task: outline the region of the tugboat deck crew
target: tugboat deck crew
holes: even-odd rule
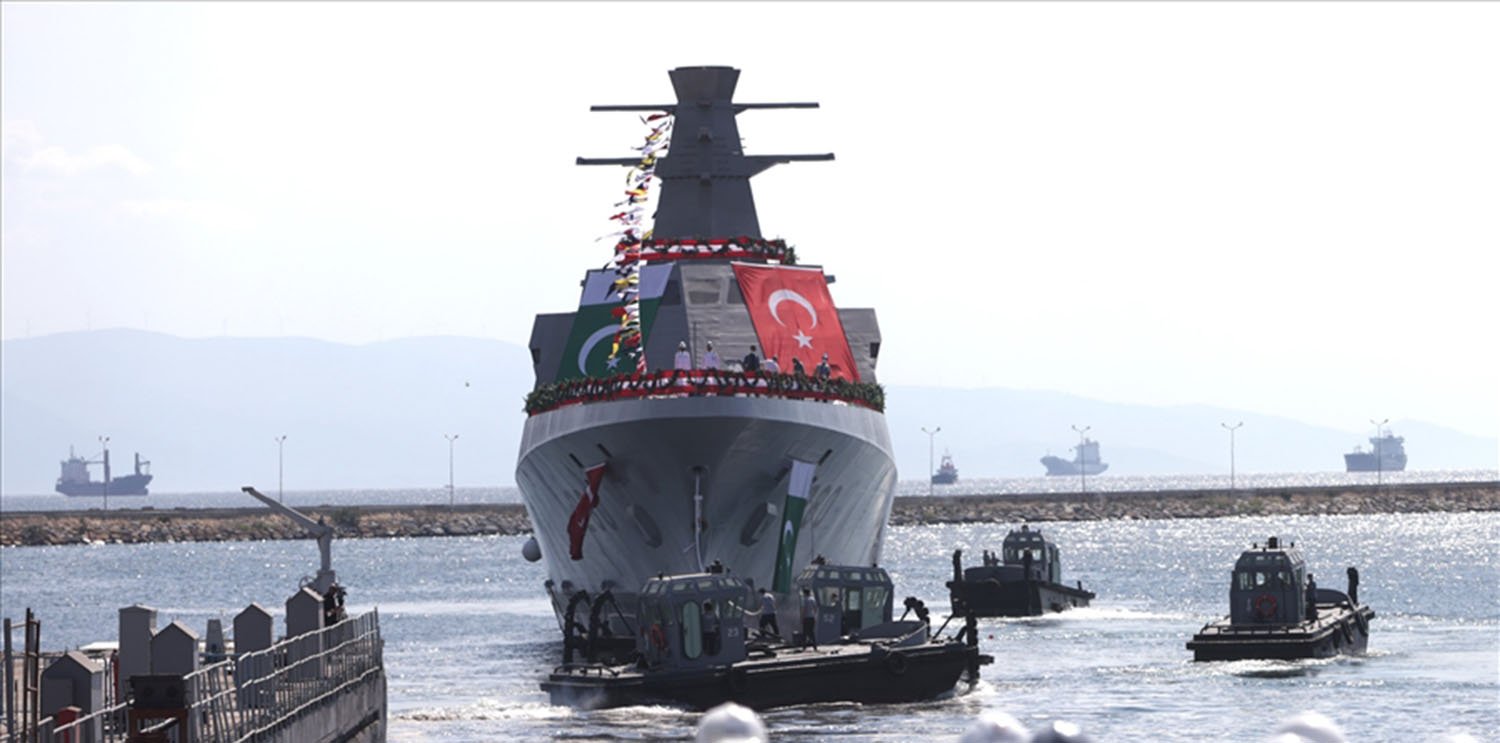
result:
[[[1284,545],[1273,535],[1264,545],[1254,544],[1239,557],[1231,574],[1229,617],[1206,625],[1187,645],[1196,660],[1275,659],[1319,658],[1344,653],[1364,653],[1369,635],[1369,621],[1376,616],[1372,608],[1357,604],[1358,571],[1349,567],[1350,589],[1348,593],[1319,588],[1294,545]]]

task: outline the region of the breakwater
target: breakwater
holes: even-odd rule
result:
[[[1261,488],[1252,490],[1191,490],[923,497],[897,497],[891,515],[893,525],[992,522],[1207,518],[1238,515],[1345,514],[1500,511],[1500,481],[1387,485]],[[0,546],[33,545],[295,539],[305,536],[298,526],[264,508],[142,510],[0,512]],[[298,509],[335,527],[339,538],[510,535],[529,532],[532,526],[520,504],[305,507]]]

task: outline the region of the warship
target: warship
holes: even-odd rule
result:
[[[1404,439],[1387,432],[1379,436],[1370,438],[1371,451],[1364,451],[1357,447],[1354,452],[1344,454],[1347,472],[1390,472],[1403,471],[1407,463],[1407,456],[1404,450]]]
[[[957,482],[958,478],[958,470],[952,459],[951,455],[945,451],[937,470],[931,477],[931,484],[953,484]]]
[[[1362,653],[1366,650],[1370,631],[1369,622],[1376,617],[1374,610],[1358,603],[1358,569],[1347,568],[1347,592],[1317,587],[1294,543],[1285,546],[1274,535],[1263,544],[1254,544],[1239,557],[1231,574],[1229,616],[1205,625],[1187,644],[1196,661],[1260,659],[1290,660]]]
[[[1071,461],[1050,455],[1043,457],[1040,461],[1046,468],[1046,476],[1060,476],[1095,475],[1106,471],[1110,465],[1101,461],[1099,453],[1099,445],[1097,441],[1085,438],[1078,446],[1073,447],[1076,456]]]
[[[112,476],[109,453],[106,448],[99,460],[88,460],[75,454],[71,447],[69,458],[61,462],[60,474],[55,486],[56,491],[66,496],[148,496],[147,486],[154,476],[149,472],[150,462],[141,458],[139,452],[135,454],[133,474],[117,478]],[[90,464],[103,464],[103,480],[94,481],[88,469]]]
[[[953,553],[953,580],[947,583],[954,612],[959,615],[970,612],[983,617],[1011,617],[1038,616],[1048,612],[1060,612],[1070,608],[1088,606],[1095,594],[1083,589],[1080,581],[1073,587],[1062,583],[1059,551],[1056,545],[1042,536],[1041,532],[1024,526],[1011,532],[1003,539],[1001,556],[992,556],[986,551],[981,565],[967,568],[962,567],[962,550]]]
[[[828,289],[835,277],[798,260],[796,248],[761,232],[749,178],[779,163],[832,160],[834,155],[746,155],[735,118],[746,110],[817,108],[817,103],[743,103],[732,100],[740,70],[710,66],[676,68],[669,73],[676,100],[668,104],[594,105],[592,111],[637,112],[651,130],[637,157],[577,159],[578,164],[629,167],[624,208],[611,218],[632,226],[620,232],[610,264],[586,272],[576,311],[536,315],[529,345],[535,376],[519,447],[516,482],[535,535],[523,548],[525,559],[544,561],[545,587],[561,627],[575,594],[610,592],[620,610],[607,612],[604,633],[623,645],[631,641],[630,622],[642,586],[658,575],[695,574],[718,560],[751,585],[788,593],[796,569],[820,555],[833,564],[871,565],[878,562],[898,475],[875,369],[882,338],[873,308],[836,308]],[[633,223],[642,208],[639,197],[659,181],[653,227]],[[713,344],[731,358],[746,352],[744,362],[720,364]]]

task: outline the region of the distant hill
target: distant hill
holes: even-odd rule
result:
[[[155,492],[228,491],[245,484],[274,489],[277,475],[277,435],[284,434],[287,489],[435,487],[447,484],[447,433],[459,433],[455,456],[458,485],[511,485],[523,414],[520,407],[532,380],[528,351],[515,344],[475,338],[427,337],[353,346],[306,339],[184,339],[142,331],[106,330],[4,341],[0,349],[0,489],[11,494],[49,493],[70,444],[87,455],[99,452],[98,435],[108,435],[116,469],[124,469],[136,450],[154,463]],[[1094,401],[1057,392],[1001,389],[968,390],[894,386],[887,389],[889,419],[903,479],[921,479],[927,468],[928,440],[921,427],[942,426],[936,453],[950,448],[964,477],[1040,475],[1039,458],[1049,452],[1066,458],[1076,438],[1069,425],[1090,425],[1113,474],[1213,473],[1227,471],[1228,437],[1219,422],[1244,420],[1235,451],[1241,472],[1335,471],[1342,469],[1342,454],[1368,438],[1368,432],[1339,431],[1274,417],[1202,406],[1155,407]],[[1414,421],[1397,421],[1391,428],[1406,437],[1411,469],[1496,468],[1497,441]]]

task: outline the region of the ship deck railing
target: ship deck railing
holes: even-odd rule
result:
[[[249,652],[204,667],[183,677],[183,686],[191,701],[185,712],[187,731],[176,718],[158,718],[140,728],[141,733],[157,733],[169,740],[238,742],[254,740],[383,672],[383,647],[376,610],[318,630],[282,640],[263,650]],[[51,743],[94,741],[101,743],[124,743],[129,737],[130,702],[126,701],[64,723],[48,717],[39,726],[36,740]]]
[[[755,397],[803,400],[854,405],[881,412],[884,408],[883,388],[878,383],[853,381],[840,378],[824,379],[804,374],[749,372],[726,370],[701,369],[697,370],[662,370],[640,374],[623,374],[605,378],[588,378],[565,380],[541,386],[527,396],[525,408],[528,415],[535,415],[572,405],[635,399],[660,399],[686,397]]]

